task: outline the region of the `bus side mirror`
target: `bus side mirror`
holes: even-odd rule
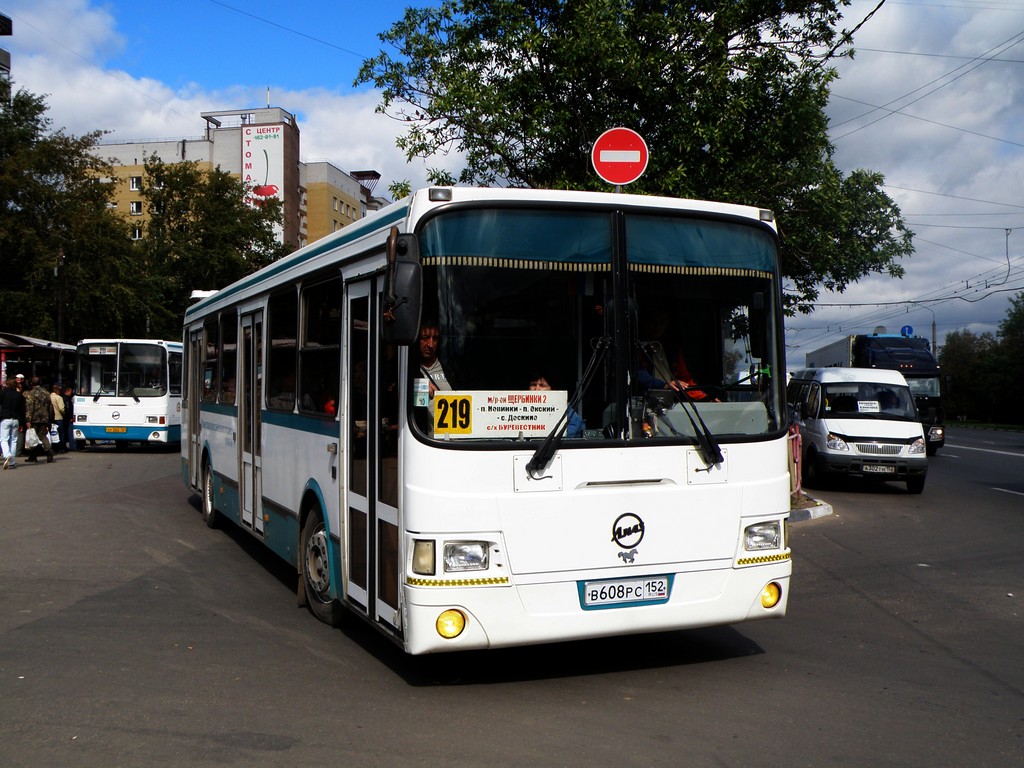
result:
[[[393,227],[388,237],[386,247],[387,267],[385,279],[381,328],[383,340],[387,343],[399,345],[411,344],[418,338],[421,308],[422,274],[417,240],[414,234],[399,234],[397,227]]]

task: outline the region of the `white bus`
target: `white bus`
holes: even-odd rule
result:
[[[182,343],[175,341],[136,339],[84,339],[77,344],[77,385],[74,406],[74,433],[76,441],[114,441],[119,447],[135,442],[146,444],[166,444],[179,442],[181,438],[182,380]]]
[[[429,188],[315,243],[195,304],[185,313],[185,419],[182,449],[184,479],[200,495],[207,524],[226,518],[250,532],[297,569],[298,597],[318,618],[335,624],[347,611],[361,616],[412,654],[487,648],[725,624],[785,615],[791,567],[786,522],[790,509],[782,322],[776,231],[770,211],[732,205],[620,194],[501,189]],[[553,387],[543,392],[529,387],[541,377]]]

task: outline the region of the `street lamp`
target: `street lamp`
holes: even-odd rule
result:
[[[910,304],[921,307],[932,313],[931,338],[932,354],[937,355],[936,321],[936,316],[933,310],[928,306],[915,302],[910,302]]]

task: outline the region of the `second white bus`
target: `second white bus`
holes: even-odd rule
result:
[[[131,443],[164,445],[178,443],[181,437],[182,342],[144,339],[84,339],[77,344],[78,375],[74,408],[74,432],[76,441],[104,442],[113,441],[119,448]]]

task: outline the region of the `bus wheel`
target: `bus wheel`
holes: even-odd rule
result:
[[[308,516],[302,530],[302,577],[304,581],[309,609],[317,619],[332,626],[338,626],[340,622],[340,605],[330,595],[331,578],[330,574],[329,545],[327,530],[319,511],[313,509]]]
[[[217,513],[214,504],[214,494],[212,470],[208,463],[203,469],[202,513],[203,519],[206,525],[211,528],[215,528],[217,524]]]

